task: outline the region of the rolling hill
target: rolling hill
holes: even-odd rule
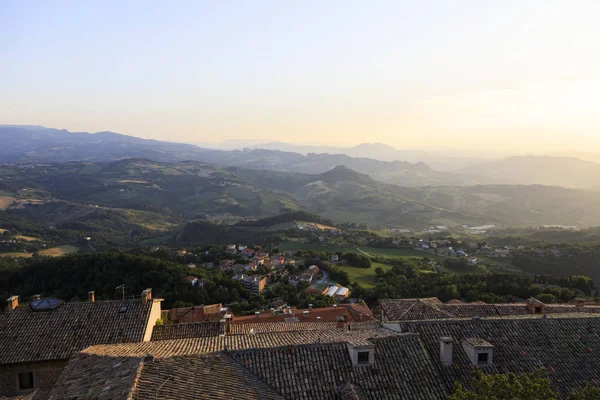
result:
[[[278,215],[283,211],[302,210],[339,222],[353,222],[385,227],[426,228],[433,225],[473,225],[494,224],[502,226],[563,225],[591,226],[600,224],[600,213],[597,206],[600,200],[600,193],[537,185],[532,186],[404,187],[384,183],[344,166],[338,166],[320,174],[307,174],[228,167],[195,162],[165,163],[142,159],[128,159],[109,163],[70,162],[47,165],[3,165],[0,186],[3,196],[15,199],[5,213],[61,228],[110,229],[125,232],[137,227],[144,230],[169,231],[190,220],[234,221]]]
[[[249,149],[241,151],[226,151],[206,149],[191,145],[142,139],[110,132],[101,132],[92,134],[83,132],[72,132],[35,126],[0,126],[0,140],[4,144],[0,148],[0,162],[21,163],[50,163],[76,161],[97,162],[111,162],[129,158],[145,158],[156,161],[167,162],[197,161],[206,163],[247,168],[314,174],[323,173],[338,165],[343,165],[360,172],[365,173],[382,182],[407,186],[440,185],[463,185],[490,182],[474,174],[453,173],[436,171],[421,162],[412,163],[400,161],[387,162],[365,157],[378,152],[370,145],[358,146],[353,153],[358,157],[353,157],[343,154],[303,154],[275,150]]]

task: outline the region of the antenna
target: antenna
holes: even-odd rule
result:
[[[122,291],[122,299],[124,302],[125,298],[125,284],[123,284],[115,288],[116,290],[121,289]]]

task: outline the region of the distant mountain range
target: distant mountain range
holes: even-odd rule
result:
[[[272,142],[251,146],[249,148],[258,149],[275,150],[305,154],[313,153],[320,154],[343,154],[352,157],[359,157],[391,162],[396,161],[401,161],[413,163],[422,162],[426,163],[433,168],[442,171],[450,171],[490,159],[489,155],[485,156],[471,152],[462,152],[454,150],[438,151],[412,150],[408,149],[400,150],[388,145],[380,143],[364,143],[351,147],[317,146],[305,146],[279,142]]]
[[[481,163],[464,168],[457,172],[468,173],[475,171],[480,175],[484,176],[492,182],[499,184],[537,184],[581,188],[592,187],[600,185],[600,164],[571,157],[531,156],[517,156],[505,158],[500,160]]]
[[[363,144],[342,150],[345,154],[322,153],[322,151],[335,151],[336,148],[326,147],[298,146],[282,143],[268,143],[259,147],[271,147],[228,151],[203,148],[194,145],[143,139],[111,132],[87,133],[53,129],[36,126],[14,126],[0,125],[0,162],[11,163],[51,163],[75,161],[98,162],[110,162],[130,158],[143,158],[163,162],[181,162],[187,160],[219,165],[307,174],[321,174],[337,166],[343,166],[367,175],[381,182],[403,186],[455,186],[509,184],[539,184],[578,188],[600,188],[600,164],[571,157],[531,156],[515,156],[492,161],[448,156],[448,152],[436,159],[435,152],[404,151],[382,144]],[[421,156],[438,164],[447,162],[464,165],[459,169],[451,171],[441,171],[422,161]]]
[[[0,202],[11,216],[62,229],[74,229],[92,232],[97,229],[110,229],[124,233],[139,227],[144,229],[173,230],[187,221],[199,219],[258,218],[277,215],[284,210],[302,210],[339,222],[365,223],[371,226],[422,229],[439,225],[453,226],[494,224],[500,226],[574,225],[582,227],[600,225],[600,215],[597,211],[600,193],[545,186],[512,186],[506,185],[455,187],[403,187],[380,182],[341,165],[321,174],[307,174],[217,166],[198,162],[165,163],[141,159],[128,159],[109,163],[75,162],[36,166],[3,166],[0,184]]]

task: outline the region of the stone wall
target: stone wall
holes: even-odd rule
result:
[[[18,391],[18,374],[22,372],[34,372],[35,389],[39,389],[40,394],[47,392],[51,389],[54,384],[67,363],[66,359],[65,361],[54,361],[34,363],[30,363],[7,365],[0,365],[0,397],[5,396],[13,396],[28,393]]]

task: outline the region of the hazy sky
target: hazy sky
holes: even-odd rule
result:
[[[402,148],[447,147],[541,151],[564,149],[600,150],[600,1],[503,0],[377,1],[322,0],[184,1],[34,1],[0,0],[0,124],[35,124],[81,131],[115,131],[140,137],[193,142],[217,142],[231,139],[323,144],[351,144],[380,141]]]

